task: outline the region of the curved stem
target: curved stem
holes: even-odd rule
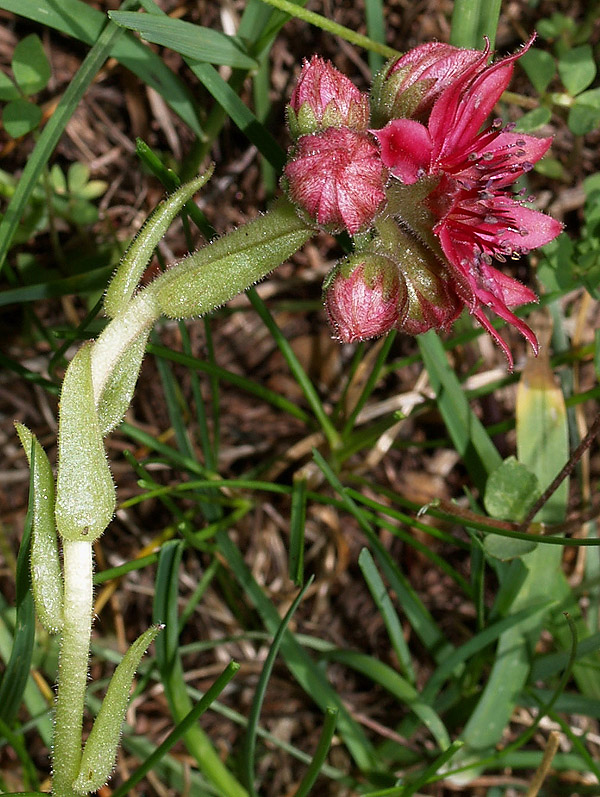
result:
[[[92,615],[92,578],[93,572],[92,545],[86,542],[64,540],[63,545],[64,571],[64,623],[61,638],[58,679],[58,689],[55,711],[55,728],[53,750],[53,797],[73,797],[78,794],[71,788],[79,770],[82,747],[82,728],[84,701],[88,672],[88,662]]]
[[[124,311],[111,320],[93,346],[91,358],[92,380],[95,403],[97,407],[103,390],[107,383],[113,370],[125,352],[144,331],[153,325],[160,315],[160,311],[154,298],[154,293],[149,286],[135,297]]]
[[[109,323],[93,346],[91,353],[92,388],[95,408],[99,407],[102,396],[130,347],[171,307],[185,306],[184,316],[204,314],[264,277],[296,251],[313,235],[314,230],[301,221],[288,200],[279,200],[267,214],[234,231],[181,261],[141,291]],[[92,545],[88,542],[63,540],[64,570],[64,625],[61,638],[53,756],[53,797],[75,797],[74,783],[79,773],[82,755],[82,726],[92,620],[92,584],[93,574]],[[234,793],[238,786],[234,781],[227,793]],[[72,390],[78,390],[77,383],[73,382]]]

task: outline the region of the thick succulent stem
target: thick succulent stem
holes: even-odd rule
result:
[[[53,754],[53,797],[72,797],[79,793],[73,790],[72,785],[78,775],[82,748],[82,727],[85,691],[88,673],[88,662],[92,615],[92,580],[93,568],[91,543],[65,540],[63,550],[64,572],[64,623],[61,636]]]

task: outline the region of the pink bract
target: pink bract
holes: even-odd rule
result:
[[[349,263],[338,265],[326,281],[324,291],[325,305],[329,320],[337,339],[345,343],[353,343],[386,334],[393,329],[405,313],[406,301],[406,288],[401,278],[396,264],[387,258],[368,255],[365,263],[358,263],[352,269],[348,269]],[[361,259],[357,255],[355,260]]]
[[[377,117],[388,117],[375,120],[380,124],[394,117],[403,117],[421,119],[430,111],[433,104],[442,92],[468,69],[475,65],[484,66],[489,53],[478,50],[465,49],[439,42],[432,42],[417,46],[395,61],[390,62],[376,78],[374,83],[373,100]]]
[[[480,132],[480,128],[510,81],[515,61],[525,50],[489,66],[481,59],[469,63],[463,73],[446,86],[433,105],[427,125],[411,119],[395,119],[379,130],[372,131],[380,143],[382,160],[394,176],[409,186],[426,179],[432,188],[422,202],[432,218],[433,230],[456,278],[456,290],[471,312],[502,347],[512,368],[512,356],[506,344],[491,325],[482,308],[487,307],[520,331],[537,354],[538,345],[534,333],[509,308],[536,300],[535,293],[491,266],[493,258],[502,262],[508,257],[517,257],[554,239],[561,231],[560,223],[542,213],[523,206],[511,190],[511,185],[543,156],[551,144],[551,138],[537,138],[513,132],[496,121]]]
[[[338,232],[345,229],[354,234],[367,227],[386,201],[385,186],[387,178],[387,170],[382,163],[377,146],[368,135],[349,128],[329,128],[319,133],[303,136],[299,139],[293,152],[293,157],[286,166],[284,172],[284,185],[291,200],[313,220],[329,231]]]
[[[291,134],[295,138],[329,127],[347,126],[364,132],[368,128],[369,118],[369,98],[354,85],[351,80],[334,67],[332,63],[314,55],[310,61],[305,61],[297,84],[291,96],[288,108],[288,120]]]

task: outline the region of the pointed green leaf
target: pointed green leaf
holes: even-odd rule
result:
[[[49,633],[58,633],[63,626],[63,585],[54,515],[54,478],[48,458],[35,436],[23,424],[17,423],[15,427],[31,467],[31,457],[32,443],[34,448],[33,479],[33,508],[31,550],[30,555],[33,594],[36,611],[39,620]]]
[[[517,122],[515,129],[521,132],[529,133],[542,127],[550,121],[551,117],[551,110],[545,106],[541,106],[523,115]]]
[[[100,789],[108,780],[115,764],[121,729],[128,703],[133,679],[141,658],[163,626],[155,625],[142,634],[131,646],[116,669],[112,677],[106,694],[84,748],[81,760],[79,774],[74,784],[74,789],[84,794]]]
[[[51,75],[51,69],[40,39],[37,34],[33,33],[24,38],[16,45],[13,55],[11,66],[17,83],[25,95],[33,95],[46,87]]]
[[[546,51],[535,48],[531,48],[519,58],[519,64],[525,71],[536,91],[541,94],[545,91],[556,73],[556,63],[554,57]]]
[[[117,24],[138,31],[143,38],[150,42],[164,46],[198,61],[244,69],[253,69],[257,67],[257,62],[245,53],[241,40],[218,31],[178,19],[162,16],[125,11],[111,11],[108,16]]]
[[[115,505],[115,489],[106,457],[94,401],[91,370],[91,358],[92,344],[83,346],[77,353],[67,369],[61,390],[59,436],[59,462],[58,467],[55,516],[59,534],[67,540],[92,542],[102,534],[112,518]]]
[[[205,185],[212,174],[212,167],[197,178],[183,185],[162,202],[158,206],[148,218],[126,251],[108,287],[104,302],[104,308],[107,315],[113,317],[127,306],[145,269],[151,258],[155,248],[167,231],[173,220],[193,194]]]
[[[286,199],[280,199],[269,212],[208,245],[156,279],[150,287],[154,289],[161,312],[172,318],[186,318],[210,312],[237,294],[245,290],[286,260],[302,246],[314,233],[298,216],[293,206]]]
[[[129,347],[111,372],[110,378],[101,395],[98,405],[98,419],[102,437],[108,435],[121,421],[131,401],[145,352],[148,336],[150,330],[146,330]]]

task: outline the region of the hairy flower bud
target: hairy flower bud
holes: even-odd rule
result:
[[[394,118],[410,118],[422,121],[430,110],[433,104],[442,92],[467,70],[477,64],[485,65],[488,53],[480,50],[463,49],[439,42],[431,42],[416,47],[400,58],[390,60],[375,77],[371,93],[371,104],[373,127],[381,127]]]
[[[346,343],[356,342],[385,334],[401,321],[406,312],[407,292],[395,262],[389,258],[382,255],[359,253],[336,265],[324,282],[324,296],[326,310],[337,339]]]
[[[409,334],[416,335],[431,329],[448,329],[460,314],[464,306],[463,302],[456,293],[453,279],[441,262],[432,253],[429,258],[417,259],[407,262],[401,271],[406,282],[408,299],[406,315],[395,327]]]
[[[349,127],[363,132],[367,129],[369,121],[369,100],[367,95],[359,91],[352,81],[334,67],[332,63],[314,55],[310,61],[304,61],[301,73],[286,110],[290,134],[294,140],[304,135],[312,134],[329,127]]]
[[[297,207],[300,213],[330,232],[340,232],[344,229],[353,235],[369,226],[386,201],[385,187],[387,179],[387,170],[382,163],[377,146],[368,135],[348,128],[335,128],[331,127],[317,134],[301,136],[292,152],[292,157],[285,168],[282,184],[290,199]]]
[[[464,305],[464,301],[458,293],[459,287],[453,276],[439,257],[418,237],[397,223],[393,216],[378,220],[377,226],[378,236],[372,244],[376,249],[394,262],[404,284],[406,292],[406,304],[404,312],[394,327],[410,334],[416,335],[431,329],[447,329],[459,315]]]

